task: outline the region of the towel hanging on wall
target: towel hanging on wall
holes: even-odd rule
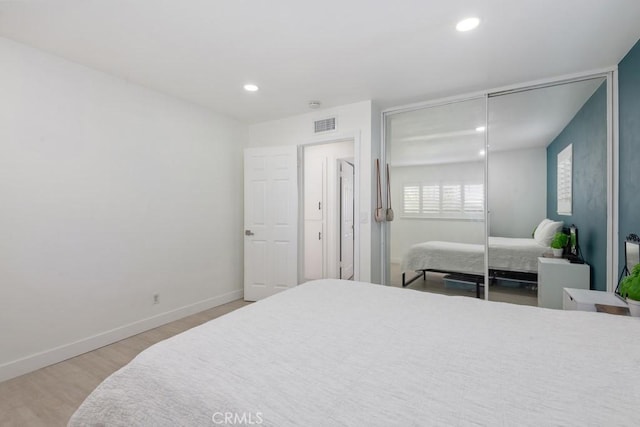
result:
[[[391,197],[390,180],[389,164],[387,162],[386,166],[386,170],[387,192],[387,201],[388,207],[386,210],[386,221],[393,221],[394,217],[394,213],[392,207]]]
[[[381,188],[380,165],[379,159],[376,159],[376,173],[377,189],[377,193],[376,208],[374,216],[375,221],[379,223],[384,221],[385,217],[383,213],[382,197]]]

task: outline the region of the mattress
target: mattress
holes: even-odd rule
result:
[[[99,385],[71,418],[69,426],[103,425],[114,426],[217,426],[229,413],[234,425],[295,426],[481,425],[520,426],[563,425],[637,425],[637,403],[640,398],[640,323],[639,319],[591,312],[553,310],[439,295],[364,283],[330,280],[309,282],[233,312],[150,347]]]
[[[431,241],[413,245],[403,259],[402,271],[414,271],[427,269],[484,275],[484,245],[436,241]],[[538,244],[534,239],[524,238],[489,237],[489,265],[490,269],[532,273],[537,272],[537,258],[550,251],[549,247]]]

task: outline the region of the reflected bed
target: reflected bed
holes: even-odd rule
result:
[[[436,241],[429,241],[412,246],[403,259],[402,269],[403,273],[403,288],[424,275],[425,271],[466,274],[479,280],[484,274],[484,245]],[[537,258],[550,251],[549,247],[541,245],[533,238],[517,238],[489,237],[489,267],[490,277],[502,277],[534,282],[537,281]],[[406,280],[405,272],[411,271],[421,272],[410,280]]]
[[[637,402],[640,397],[638,361],[640,357],[640,323],[634,318],[587,312],[552,310],[440,295],[364,283],[322,279],[302,285],[233,312],[150,347],[102,383],[82,404],[70,421],[69,426],[102,425],[151,426],[213,425],[216,414],[231,413],[265,426],[509,425],[637,425]]]

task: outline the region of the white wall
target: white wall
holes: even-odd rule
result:
[[[370,256],[371,268],[371,276],[370,281],[373,283],[391,283],[388,279],[390,275],[389,269],[383,265],[383,244],[388,251],[388,242],[383,242],[383,230],[387,225],[386,223],[380,224],[370,220],[371,242],[371,252]],[[376,194],[377,190],[375,184],[375,169],[373,163],[375,158],[382,158],[382,111],[380,107],[373,102],[371,105],[371,121],[370,132],[371,146],[369,192],[371,200],[371,212],[375,213]],[[383,277],[383,268],[386,273]],[[384,194],[382,198],[386,200]],[[370,214],[371,219],[374,214]]]
[[[359,280],[379,282],[380,278],[380,248],[379,243],[380,225],[372,221],[373,206],[375,202],[372,198],[373,155],[379,152],[379,141],[372,145],[372,131],[376,118],[372,116],[375,110],[370,100],[323,110],[278,120],[256,124],[249,127],[249,147],[300,145],[323,141],[338,141],[354,135],[360,144],[359,162],[360,166],[360,257]],[[313,121],[336,115],[338,131],[325,133],[321,136],[314,136],[313,131]],[[374,246],[371,242],[378,242]]]
[[[521,150],[490,152],[489,159],[489,186],[490,232],[491,236],[512,237],[531,237],[532,231],[546,215],[546,189],[547,183],[546,164],[546,147]]]
[[[0,39],[0,201],[0,381],[186,315],[242,296],[242,149],[248,138],[246,127],[210,111],[4,39]],[[152,295],[160,294],[160,304],[152,305]]]
[[[338,161],[343,160],[353,161],[354,151],[353,140],[334,143],[308,146],[304,147],[304,169],[305,173],[304,186],[305,237],[304,278],[308,280],[322,278],[339,278],[340,208],[339,168]],[[317,232],[321,233],[322,239],[318,241]],[[309,171],[318,176],[314,177],[310,176]],[[308,274],[319,271],[321,274]],[[320,209],[317,202],[321,202]]]
[[[470,163],[456,163],[437,165],[391,167],[391,182],[392,202],[395,215],[395,219],[390,225],[390,261],[396,263],[400,263],[404,255],[412,245],[428,241],[443,241],[484,244],[484,222],[480,220],[472,220],[421,218],[402,216],[403,187],[407,184],[434,182],[477,183],[481,184],[484,180],[484,162],[472,162]]]

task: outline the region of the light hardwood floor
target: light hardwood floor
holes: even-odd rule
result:
[[[65,426],[73,413],[96,386],[112,373],[126,364],[144,349],[160,341],[244,306],[250,303],[241,300],[237,300],[170,323],[90,352],[5,382],[0,383],[0,426],[36,427],[41,426]]]

